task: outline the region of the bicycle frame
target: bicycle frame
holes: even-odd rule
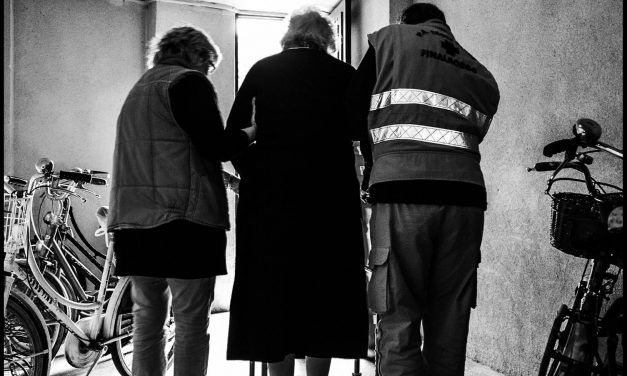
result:
[[[96,287],[101,281],[75,256],[71,254],[71,253],[64,244],[58,242],[57,235],[59,224],[55,222],[51,224],[44,239],[40,239],[35,247],[42,247],[53,253],[70,284],[80,300],[88,300],[88,297],[71,267],[71,265],[75,267],[92,282]],[[33,223],[35,218],[30,218]],[[67,238],[74,240],[70,237]]]
[[[68,300],[53,289],[47,282],[38,267],[35,259],[32,250],[27,250],[27,257],[29,268],[32,274],[25,271],[16,263],[13,264],[12,272],[16,275],[17,279],[21,280],[28,286],[30,286],[34,293],[53,313],[56,318],[60,321],[85,344],[89,344],[98,337],[104,318],[102,314],[107,312],[103,310],[105,303],[105,292],[109,276],[113,254],[112,248],[110,246],[105,263],[103,276],[101,280],[100,288],[95,302],[91,303],[80,303]],[[94,318],[91,324],[89,334],[79,327],[57,305],[58,302],[69,307],[85,311],[93,311],[92,317]],[[108,339],[103,342],[99,342],[100,345],[105,345],[130,335],[130,334],[118,338]],[[124,286],[120,285],[120,289]]]
[[[75,292],[80,300],[87,300],[88,296],[71,266],[75,267],[77,273],[83,276],[98,288],[99,288],[100,279],[75,255],[74,250],[63,242],[67,239],[75,249],[86,257],[95,268],[102,272],[103,268],[96,258],[88,253],[88,250],[77,241],[70,232],[71,228],[67,226],[68,216],[72,222],[74,228],[81,239],[96,255],[105,259],[107,255],[103,255],[92,247],[83,236],[75,221],[72,210],[70,196],[59,199],[52,199],[60,202],[61,209],[53,217],[48,226],[44,239],[39,239],[38,247],[42,247],[52,252]],[[34,224],[34,218],[32,220]]]

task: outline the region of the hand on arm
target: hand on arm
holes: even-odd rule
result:
[[[256,109],[255,102],[256,98],[254,96],[252,99],[252,113],[250,123],[251,121],[251,125],[247,127],[242,129],[242,131],[244,131],[248,137],[250,143],[254,142],[256,137],[257,125],[255,117],[256,113]]]
[[[369,182],[370,172],[373,164],[371,142],[369,136],[367,118],[370,107],[370,99],[376,83],[376,59],[374,47],[370,46],[354,75],[348,90],[347,101],[348,110],[351,127],[356,139],[360,141],[360,147],[364,162],[363,180],[361,188],[363,192],[367,193]]]

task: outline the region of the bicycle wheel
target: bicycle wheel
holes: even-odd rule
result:
[[[46,325],[43,318],[36,308],[22,292],[12,291],[6,307],[4,319],[4,373],[13,375],[26,376],[48,376],[50,365],[49,338]]]
[[[51,347],[51,359],[55,357],[68,334],[68,329],[59,323],[55,316],[48,308],[32,291],[27,285],[20,281],[13,286],[28,296],[31,301],[35,302],[36,306],[43,316],[49,332]],[[65,298],[71,298],[71,296],[61,280],[50,271],[46,270],[44,277],[49,285],[57,292]],[[59,308],[72,319],[75,320],[77,315],[76,311],[58,303]]]
[[[129,277],[124,277],[119,280],[115,290],[111,297],[107,311],[107,315],[111,319],[105,319],[105,328],[104,333],[106,337],[112,338],[129,334],[127,336],[118,341],[114,342],[109,345],[109,351],[115,366],[119,373],[124,376],[131,376],[133,353],[132,328],[133,321],[130,282]],[[166,323],[166,360],[168,369],[173,365],[174,357],[174,342],[175,328],[172,314],[170,311],[170,315]]]

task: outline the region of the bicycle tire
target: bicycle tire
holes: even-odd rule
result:
[[[49,349],[50,344],[48,330],[42,315],[26,295],[14,289],[9,297],[5,311],[4,324],[4,351],[3,355],[4,371],[9,372],[13,375],[26,376],[48,376],[50,369],[51,359]],[[40,354],[34,357],[28,355],[30,354]]]
[[[126,277],[122,277],[118,282],[116,289],[111,296],[107,310],[107,317],[105,321],[104,335],[108,338],[116,337],[123,334],[128,331],[132,333],[132,325],[133,322],[130,278]],[[133,343],[132,344],[132,336],[109,344],[108,352],[110,352],[112,361],[121,376],[131,376]],[[168,369],[173,365],[174,357],[174,322],[171,310],[170,315],[166,324],[166,368]]]
[[[68,334],[68,330],[64,325],[60,324],[54,315],[48,308],[32,291],[28,285],[18,280],[14,285],[14,287],[25,294],[30,300],[34,302],[37,308],[42,315],[48,328],[51,345],[51,358],[53,359],[58,352]],[[53,289],[67,299],[69,295],[66,285],[65,287],[62,281],[51,272],[46,269],[44,276],[47,282]],[[71,317],[71,308],[58,304],[58,307]]]

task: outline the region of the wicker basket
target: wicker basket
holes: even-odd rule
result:
[[[567,192],[553,194],[551,230],[550,237],[552,246],[563,252],[577,257],[590,258],[597,258],[609,251],[612,246],[610,235],[607,229],[607,218],[612,209],[618,206],[622,206],[623,198],[622,193],[613,193],[601,195],[601,202],[595,200],[591,195]]]
[[[28,243],[28,237],[27,232],[29,224],[29,219],[28,215],[30,206],[32,203],[32,196],[22,197],[18,197],[17,195],[4,193],[4,223],[3,227],[4,239],[5,267],[5,271],[8,271],[6,263],[8,259],[9,265],[12,261],[11,259],[20,249],[24,249]]]

